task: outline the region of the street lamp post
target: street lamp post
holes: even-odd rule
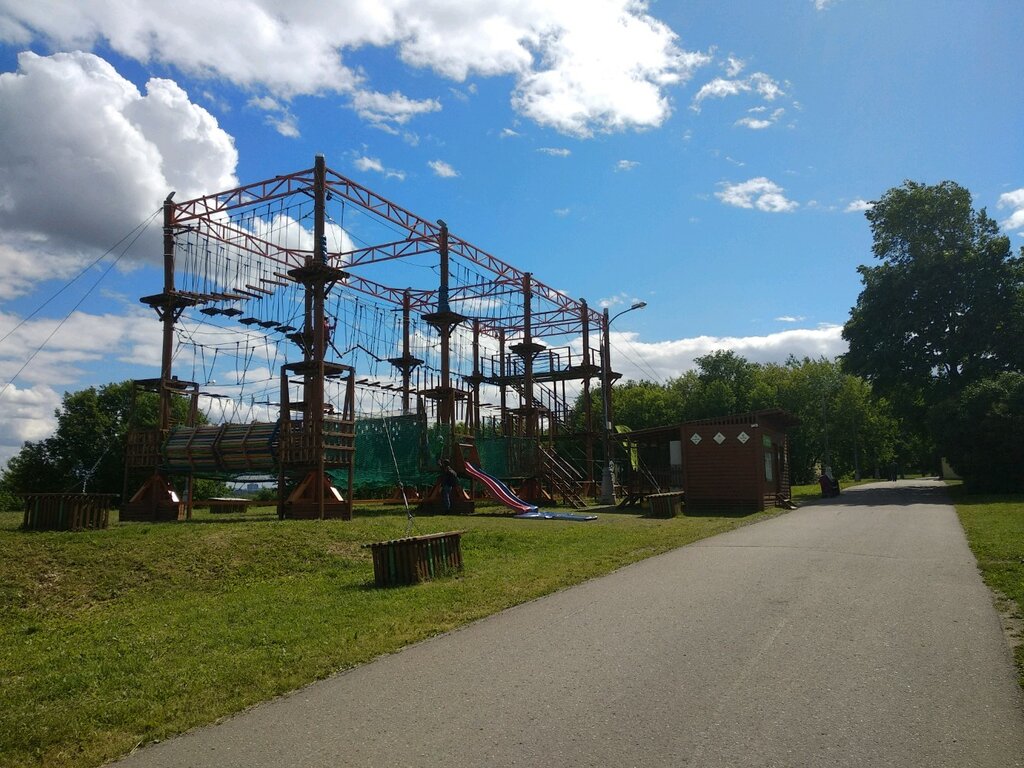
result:
[[[637,301],[627,308],[621,311],[610,318],[607,307],[603,310],[602,347],[602,390],[603,412],[603,428],[602,432],[604,463],[602,470],[601,503],[608,505],[615,504],[614,491],[614,477],[613,473],[614,463],[613,446],[611,436],[612,429],[611,416],[611,381],[610,346],[609,333],[612,322],[625,313],[646,307],[646,301]]]

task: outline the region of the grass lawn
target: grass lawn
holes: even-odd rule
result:
[[[108,530],[77,533],[28,533],[19,531],[20,513],[0,514],[0,765],[94,766],[128,752],[137,745],[170,736],[497,611],[608,572],[632,562],[771,515],[679,517],[661,521],[632,514],[604,513],[593,523],[517,520],[501,515],[417,518],[413,534],[463,529],[464,574],[409,588],[374,589],[371,556],[361,544],[404,536],[407,522],[400,507],[357,509],[355,521],[278,521],[271,509],[254,509],[234,517],[198,512],[193,523],[112,525]]]
[[[1020,684],[1024,686],[1024,576],[1024,494],[989,496],[968,496],[960,485],[951,485],[951,490],[958,514],[987,585],[997,593],[997,599],[1003,612],[1008,615],[1011,625],[1016,625],[1016,643],[1015,654]]]

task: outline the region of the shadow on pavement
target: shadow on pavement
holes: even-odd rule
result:
[[[831,505],[854,506],[903,506],[949,504],[951,500],[948,490],[940,481],[925,479],[921,481],[900,481],[896,483],[888,482],[851,487],[843,490],[838,497],[817,499],[810,502],[805,502],[801,507]]]

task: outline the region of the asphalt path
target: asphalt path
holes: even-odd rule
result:
[[[274,767],[365,766],[660,766],[741,767],[1024,766],[1024,703],[997,614],[941,483],[925,480],[862,486],[840,496],[655,557],[571,589],[526,604],[317,683],[218,724],[139,750],[117,765],[136,768],[160,766]]]

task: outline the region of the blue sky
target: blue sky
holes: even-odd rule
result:
[[[967,187],[1019,246],[1024,242],[1024,122],[1019,45],[1024,15],[1021,2],[815,0],[668,2],[460,2],[381,0],[310,4],[247,0],[142,4],[128,17],[117,2],[0,2],[0,262],[7,276],[0,292],[0,460],[53,429],[52,412],[64,391],[158,371],[158,325],[136,299],[160,290],[154,225],[110,268],[109,256],[46,304],[68,281],[148,217],[172,188],[183,199],[309,167],[320,152],[330,167],[431,221],[442,217],[459,236],[570,295],[619,311],[638,299],[649,305],[616,323],[614,366],[628,377],[664,380],[691,367],[694,355],[728,347],[757,362],[843,352],[840,328],[861,289],[855,267],[872,259],[864,206],[907,178],[932,184],[949,178]]]

